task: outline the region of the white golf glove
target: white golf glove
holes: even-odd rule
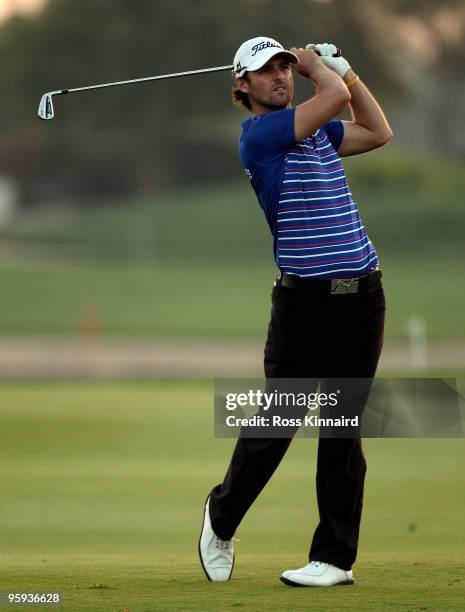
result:
[[[306,45],[306,49],[310,48],[318,52],[323,63],[342,77],[346,74],[351,67],[347,60],[342,57],[333,57],[336,52],[337,54],[337,47],[331,43],[313,44]]]

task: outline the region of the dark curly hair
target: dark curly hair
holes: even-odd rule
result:
[[[250,111],[252,110],[248,94],[243,92],[237,87],[232,87],[231,95],[232,97],[232,101],[233,105],[239,108],[244,108]],[[248,81],[249,81],[248,73],[245,73],[243,77],[240,77]]]

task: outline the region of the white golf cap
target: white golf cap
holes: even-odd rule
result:
[[[257,70],[266,64],[271,58],[280,53],[286,54],[290,62],[295,63],[299,62],[298,57],[293,53],[283,48],[281,44],[272,38],[261,36],[246,41],[240,46],[234,58],[233,67],[233,73],[236,78],[242,77],[246,72]]]

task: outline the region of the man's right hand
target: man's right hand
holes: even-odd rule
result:
[[[293,70],[304,77],[313,80],[316,73],[321,69],[325,70],[326,67],[316,52],[310,49],[297,48],[293,47],[289,50],[299,57],[299,64],[292,64]]]

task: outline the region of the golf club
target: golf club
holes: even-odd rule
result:
[[[59,90],[46,93],[42,95],[39,106],[38,114],[41,119],[48,120],[53,119],[54,115],[54,110],[52,97],[56,95],[61,95],[88,90],[106,88],[139,83],[178,77],[222,71],[232,70],[233,66],[228,64],[228,66],[216,67],[204,69],[182,72],[142,78],[128,80],[76,88]]]
[[[44,120],[50,120],[54,118],[53,96],[62,95],[82,91],[106,88],[139,83],[172,78],[195,75],[209,73],[232,70],[234,65],[227,65],[225,66],[217,67],[174,73],[128,80],[102,84],[53,91],[43,94],[41,98],[38,110],[39,117]],[[335,56],[341,56],[341,51],[339,48]]]

